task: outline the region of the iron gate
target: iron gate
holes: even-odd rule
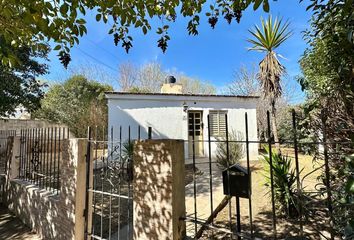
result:
[[[132,203],[132,161],[133,141],[130,136],[130,128],[127,129],[129,138],[122,141],[122,128],[118,129],[111,128],[108,135],[103,127],[102,128],[88,129],[88,142],[86,159],[87,161],[87,178],[91,181],[87,181],[86,218],[86,223],[85,230],[87,239],[132,239],[132,216],[133,212]]]

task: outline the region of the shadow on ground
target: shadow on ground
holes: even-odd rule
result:
[[[41,238],[34,233],[27,227],[17,218],[12,214],[11,214],[5,206],[1,205],[0,206],[0,239],[3,240],[40,240]]]

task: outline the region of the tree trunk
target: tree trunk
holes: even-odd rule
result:
[[[277,127],[276,112],[275,101],[272,101],[271,106],[272,125],[272,129],[275,143],[276,149],[279,154],[281,153],[279,140]]]

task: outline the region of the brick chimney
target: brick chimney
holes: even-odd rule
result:
[[[173,76],[167,76],[164,83],[161,88],[161,93],[172,94],[182,94],[182,85],[176,83],[176,78]]]

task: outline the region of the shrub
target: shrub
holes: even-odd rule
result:
[[[333,212],[335,220],[334,224],[338,232],[342,233],[344,237],[343,239],[354,239],[354,154],[342,156],[342,164],[341,168],[337,173],[336,182],[332,182],[332,192],[334,200],[334,210]]]
[[[133,177],[133,163],[134,145],[134,141],[132,141],[126,140],[122,145],[122,156],[121,156],[123,163],[122,162],[123,168],[124,170],[125,168],[126,173],[126,177],[127,181],[131,181]]]
[[[243,157],[244,153],[244,148],[242,144],[243,143],[235,142],[232,141],[238,141],[243,138],[235,131],[230,131],[228,135],[229,139],[229,157],[227,154],[227,148],[226,137],[222,137],[218,139],[217,138],[218,142],[216,144],[217,149],[216,150],[216,158],[217,166],[222,170],[226,169],[227,167],[232,165],[238,163],[241,158]]]
[[[291,167],[292,160],[289,156],[284,156],[274,151],[271,154],[272,158],[273,172],[274,194],[275,202],[277,210],[284,215],[288,217],[295,217],[299,215],[298,207],[297,202],[297,195],[296,174],[295,169]],[[269,194],[271,194],[271,189],[270,166],[269,149],[265,149],[267,153],[262,156],[265,162],[265,174],[266,181],[265,186],[269,187]]]
[[[133,155],[134,149],[134,141],[125,140],[127,141],[123,142],[122,147],[122,156],[121,156],[124,161],[126,161],[131,160]]]

